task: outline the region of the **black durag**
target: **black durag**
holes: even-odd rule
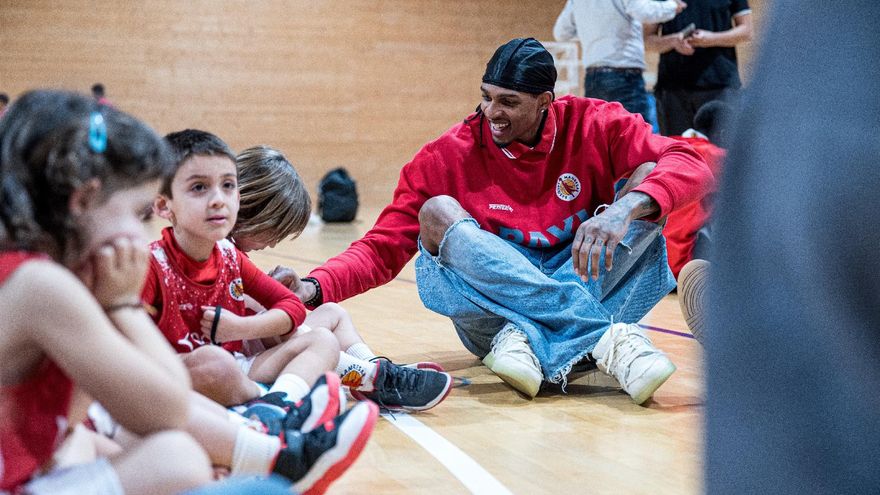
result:
[[[552,55],[546,50],[542,44],[533,38],[516,38],[499,47],[488,63],[483,77],[482,82],[508,89],[533,94],[538,94],[547,91],[553,93],[557,77],[557,73]]]

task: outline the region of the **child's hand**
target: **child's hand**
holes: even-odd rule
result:
[[[248,336],[249,330],[246,317],[240,316],[226,309],[221,309],[218,324],[214,338],[216,342],[221,343],[231,341],[242,340]],[[209,339],[211,338],[211,332],[216,312],[215,307],[203,306],[203,315],[200,322],[201,330],[205,336]]]
[[[80,271],[80,277],[100,304],[105,308],[116,305],[139,304],[149,260],[147,246],[140,243],[133,243],[130,238],[120,237],[102,246],[94,253]]]

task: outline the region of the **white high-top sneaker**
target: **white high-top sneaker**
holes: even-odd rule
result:
[[[483,363],[497,375],[510,385],[531,398],[537,396],[543,377],[538,359],[531,349],[525,335],[518,330],[510,332],[493,344],[491,352],[483,359]],[[512,325],[508,324],[503,331],[508,329]]]
[[[666,355],[657,349],[639,325],[633,324],[616,323],[611,326],[599,340],[592,352],[598,368],[617,379],[624,391],[628,393],[636,404],[642,404],[669,378],[676,368]]]

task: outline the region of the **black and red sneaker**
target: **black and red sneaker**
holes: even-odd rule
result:
[[[373,385],[374,389],[369,392],[351,389],[351,393],[354,398],[360,400],[370,400],[389,410],[397,410],[414,412],[427,410],[435,406],[444,400],[451,390],[453,383],[452,377],[444,372],[439,372],[433,369],[425,369],[411,368],[394,364],[386,360],[376,360],[377,370]]]
[[[272,471],[292,481],[295,492],[305,495],[316,495],[324,493],[331,483],[340,477],[354,462],[360,454],[372,432],[378,417],[378,407],[370,402],[360,402],[348,411],[332,420],[307,432],[303,432],[295,429],[287,430],[281,435],[282,446]]]
[[[337,374],[328,372],[317,380],[307,396],[295,403],[284,401],[285,394],[281,392],[271,393],[249,402],[242,416],[252,419],[256,419],[266,425],[268,433],[272,435],[278,435],[283,430],[291,430],[308,431],[331,420],[341,412],[340,385],[340,380]]]
[[[404,364],[400,364],[394,363],[388,358],[383,356],[378,356],[370,360],[371,362],[384,361],[390,362],[399,366],[415,369],[430,370],[441,372],[445,372],[445,369],[439,364],[435,362],[425,361],[416,362]]]

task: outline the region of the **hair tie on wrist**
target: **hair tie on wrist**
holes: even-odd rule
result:
[[[217,345],[221,345],[216,339],[216,335],[217,329],[219,325],[220,315],[222,310],[222,306],[218,304],[215,308],[215,313],[212,324],[210,334],[210,339],[212,344]]]

